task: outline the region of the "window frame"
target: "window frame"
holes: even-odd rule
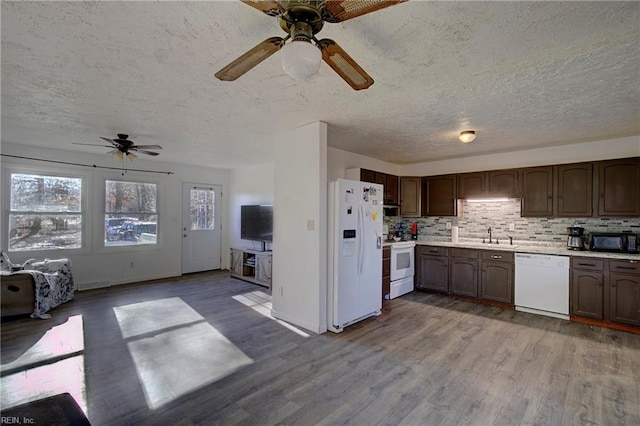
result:
[[[116,252],[119,253],[131,251],[151,251],[164,249],[164,239],[163,235],[164,231],[161,220],[162,196],[162,184],[160,180],[150,178],[137,173],[128,171],[124,176],[120,175],[116,176],[104,174],[100,174],[100,190],[96,192],[100,198],[98,206],[95,213],[97,223],[101,225],[100,227],[96,226],[95,245],[95,252],[110,253]],[[156,215],[157,219],[156,224],[156,243],[142,244],[106,245],[104,238],[105,227],[104,222],[107,214],[106,209],[106,185],[107,181],[131,182],[135,183],[152,184],[156,186]]]
[[[5,165],[2,177],[4,181],[2,185],[2,209],[5,213],[2,218],[2,234],[0,238],[3,249],[16,258],[23,258],[68,257],[73,255],[90,253],[92,242],[91,221],[92,223],[91,213],[87,210],[89,193],[88,189],[92,183],[91,177],[88,173],[75,172],[71,170],[55,170],[50,168],[15,164]],[[77,248],[52,248],[28,250],[9,250],[9,219],[12,214],[11,206],[12,174],[29,174],[54,177],[80,179],[81,183],[80,194],[81,198],[79,215],[81,216],[81,246]]]

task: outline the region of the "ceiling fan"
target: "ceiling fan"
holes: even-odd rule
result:
[[[153,156],[159,155],[159,153],[152,151],[148,151],[151,149],[162,149],[162,147],[158,145],[135,145],[133,141],[129,140],[127,134],[117,134],[117,138],[113,139],[103,137],[99,137],[111,145],[103,145],[79,143],[73,143],[77,145],[100,146],[113,149],[108,153],[113,155],[118,159],[122,159],[126,156],[131,161],[138,157],[132,152],[135,152]]]
[[[295,79],[304,80],[316,74],[322,59],[355,90],[367,89],[374,81],[336,42],[330,39],[318,40],[315,36],[322,28],[325,22],[338,23],[403,2],[408,0],[289,0],[240,0],[244,3],[270,16],[277,17],[281,28],[287,33],[287,37],[269,37],[220,70],[214,76],[226,82],[235,80],[281,49],[284,71]]]

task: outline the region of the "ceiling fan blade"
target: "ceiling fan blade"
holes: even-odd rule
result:
[[[231,81],[235,80],[256,66],[270,56],[282,48],[284,44],[284,39],[279,37],[270,37],[257,45],[223,68],[215,74],[215,77],[223,81]]]
[[[327,22],[334,23],[342,22],[347,20],[407,1],[408,0],[328,0],[324,2],[325,7],[322,14],[323,19]]]
[[[113,146],[111,145],[107,146],[99,144],[95,144],[79,143],[71,143],[76,145],[93,146],[102,147],[113,148]]]
[[[317,44],[321,51],[323,60],[335,71],[355,90],[361,90],[369,87],[375,82],[343,49],[332,40],[328,39],[321,39]]]
[[[258,0],[240,0],[244,3],[270,16],[281,16],[285,11],[284,9],[278,1],[270,0],[264,0],[266,1]]]
[[[130,149],[133,151],[148,155],[155,156],[159,155],[159,153],[142,149],[132,148]]]
[[[133,148],[140,149],[162,149],[162,147],[158,145],[135,145],[131,147]]]

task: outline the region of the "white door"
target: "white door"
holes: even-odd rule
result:
[[[182,274],[218,269],[221,269],[221,217],[220,212],[221,186],[203,184],[183,183],[183,205],[182,234],[183,238],[182,251]]]

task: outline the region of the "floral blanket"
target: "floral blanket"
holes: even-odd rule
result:
[[[31,315],[32,318],[39,318],[44,319],[52,317],[47,312],[53,308],[63,303],[73,299],[75,287],[70,267],[70,261],[67,259],[50,260],[46,259],[40,262],[28,261],[22,266],[24,269],[11,272],[14,274],[28,274],[33,277],[35,286],[35,300],[34,311]]]

